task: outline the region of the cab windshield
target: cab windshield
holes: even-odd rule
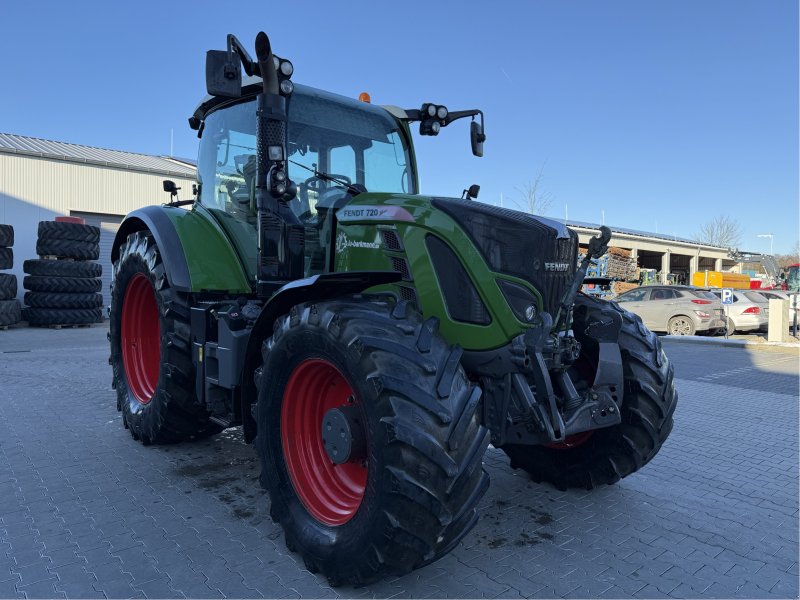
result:
[[[800,291],[800,265],[793,265],[788,268],[787,287],[788,290],[794,292]]]
[[[416,179],[405,135],[396,121],[383,109],[335,95],[297,85],[288,103],[288,175],[298,186],[297,198],[290,202],[291,209],[303,220],[315,215],[317,202],[328,204],[348,193],[339,183],[322,180],[314,175],[314,170],[329,174],[349,184],[357,184],[371,192],[416,193]],[[207,208],[222,210],[241,221],[255,224],[256,101],[252,100],[217,110],[207,116],[199,153],[198,174],[200,185],[200,200]]]

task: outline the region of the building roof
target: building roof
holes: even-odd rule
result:
[[[8,153],[102,166],[187,178],[195,177],[196,167],[185,159],[149,155],[80,145],[12,134],[0,133],[0,153]]]
[[[653,238],[662,240],[673,241],[709,247],[719,248],[727,250],[727,248],[690,239],[668,234],[650,232],[639,230],[624,228],[611,225],[606,225],[612,230],[610,231],[640,237]],[[600,224],[572,220],[568,220],[566,224],[569,226],[576,227],[599,230]]]

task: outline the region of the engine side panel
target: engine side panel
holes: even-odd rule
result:
[[[381,270],[394,270],[403,274],[403,282],[374,288],[368,291],[390,291],[402,298],[415,300],[425,317],[436,317],[440,320],[439,330],[449,342],[459,344],[467,350],[487,350],[501,346],[530,327],[515,316],[498,285],[498,280],[509,281],[527,289],[537,304],[537,312],[542,309],[542,297],[528,282],[513,276],[493,272],[471,240],[456,222],[444,212],[435,208],[427,197],[369,193],[359,195],[337,213],[336,253],[334,266],[336,271]],[[444,291],[431,257],[427,240],[430,235],[442,240],[458,259],[469,277],[468,285],[472,285],[489,315],[489,324],[468,323],[456,319],[449,313]]]

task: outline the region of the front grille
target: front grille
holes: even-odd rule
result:
[[[541,293],[543,305],[541,309],[555,316],[562,297],[573,279],[577,266],[577,234],[559,222],[516,211],[508,210],[477,202],[442,198],[434,198],[433,204],[456,221],[476,245],[486,262],[493,271],[518,277],[531,283]],[[558,270],[565,265],[567,270]]]

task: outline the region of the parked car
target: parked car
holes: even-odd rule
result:
[[[739,290],[733,289],[733,303],[727,306],[728,323],[727,328],[729,335],[737,331],[747,332],[760,331],[767,331],[768,323],[768,299],[759,292],[748,290]],[[721,289],[710,290],[717,298],[721,298]]]
[[[758,293],[764,296],[769,300],[770,299],[789,300],[789,323],[790,327],[794,325],[795,314],[797,310],[796,304],[800,305],[800,295],[795,293],[791,294],[783,290],[772,289],[768,290],[758,290]]]
[[[633,289],[618,296],[615,300],[621,304],[623,308],[640,316],[647,327],[655,332],[666,332],[672,335],[692,335],[696,333],[715,333],[725,327],[721,302],[718,298],[705,289],[691,286],[671,285],[667,286],[645,286]]]

